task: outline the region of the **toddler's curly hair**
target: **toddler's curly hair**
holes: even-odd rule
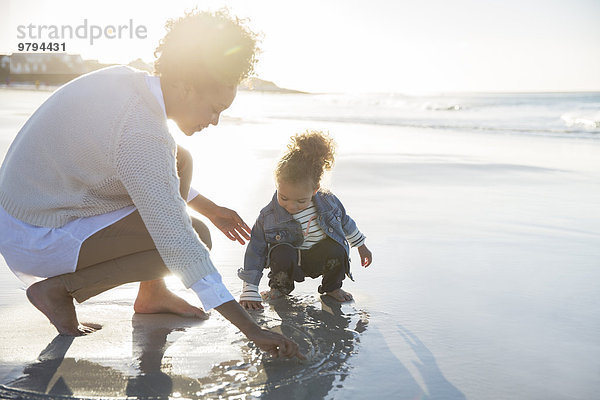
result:
[[[257,46],[257,35],[245,26],[246,21],[230,15],[228,9],[224,8],[214,12],[193,10],[186,12],[184,16],[176,19],[169,19],[165,25],[167,33],[160,41],[154,53],[156,59],[154,63],[154,71],[156,75],[170,82],[178,81],[192,87],[197,87],[206,83],[207,78],[222,84],[233,86],[237,85],[253,73],[255,64],[257,60],[256,55],[259,50]]]
[[[291,143],[287,146],[288,150],[278,163],[275,172],[276,181],[282,181],[293,184],[307,181],[312,184],[314,189],[319,188],[324,171],[331,170],[334,164],[335,150],[335,143],[333,139],[321,131],[312,130],[308,130],[304,133],[295,135],[291,137]]]

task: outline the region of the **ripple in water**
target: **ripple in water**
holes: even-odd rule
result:
[[[290,337],[300,345],[300,349],[307,357],[306,361],[289,360],[273,358],[261,352],[251,343],[246,342],[242,348],[244,352],[244,361],[233,365],[221,364],[214,367],[210,376],[202,379],[203,389],[195,393],[196,396],[224,396],[249,395],[262,398],[316,398],[324,396],[332,389],[334,382],[344,380],[349,371],[348,359],[358,352],[360,334],[365,331],[368,323],[368,313],[358,310],[351,305],[341,305],[336,301],[325,296],[318,300],[312,296],[296,297],[273,300],[264,313],[254,315],[258,323],[263,327]]]
[[[42,352],[37,361],[25,367],[22,377],[0,386],[0,398],[19,399],[76,398],[122,398],[155,399],[233,398],[292,399],[321,398],[350,373],[349,359],[358,352],[360,335],[368,325],[368,314],[349,304],[342,305],[329,297],[293,296],[271,301],[264,311],[252,313],[261,327],[281,333],[295,340],[307,357],[306,361],[273,358],[258,349],[233,327],[223,322],[211,327],[186,323],[177,316],[133,316],[133,358],[120,358],[107,365],[107,360],[95,361],[83,359],[64,358],[74,339],[58,335]],[[99,353],[102,349],[90,349],[90,356]],[[199,373],[203,363],[207,365],[206,373]]]

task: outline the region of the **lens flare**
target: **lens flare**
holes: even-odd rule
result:
[[[239,45],[237,45],[227,50],[224,54],[225,56],[229,56],[241,50],[241,46]]]

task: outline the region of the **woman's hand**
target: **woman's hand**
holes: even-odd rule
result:
[[[241,245],[246,244],[242,238],[250,240],[251,229],[247,225],[235,211],[224,207],[218,206],[214,203],[202,195],[199,194],[188,203],[191,208],[205,216],[232,241],[237,240]]]
[[[264,309],[264,306],[263,306],[261,301],[260,301],[240,300],[240,305],[244,308],[248,310],[257,310]]]
[[[365,244],[359,246],[358,249],[361,261],[361,265],[366,268],[367,267],[372,263],[372,255],[371,251],[367,248]]]
[[[233,241],[237,240],[240,244],[244,245],[245,243],[243,239],[250,240],[251,230],[236,212],[227,208],[218,206],[213,209],[212,214],[206,215],[216,227],[224,233],[226,237]]]
[[[299,350],[299,346],[294,342],[282,335],[260,328],[246,335],[248,339],[255,343],[259,349],[268,353],[275,357],[288,357],[286,358],[296,357],[301,360],[306,360],[306,358]]]
[[[244,309],[237,302],[232,300],[215,307],[216,312],[217,311],[237,327],[247,338],[255,343],[258,348],[269,353],[275,357],[283,356],[284,357],[296,357],[302,360],[307,358],[299,351],[299,347],[296,343],[282,335],[262,329],[256,323]]]

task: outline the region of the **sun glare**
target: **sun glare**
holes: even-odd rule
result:
[[[593,38],[600,37],[599,7],[580,1],[547,5],[541,8],[513,0],[505,2],[449,2],[436,1],[424,3],[375,1],[370,5],[337,1],[323,3],[313,0],[297,3],[268,1],[258,2],[212,0],[202,2],[183,0],[169,2],[117,1],[87,2],[60,0],[51,3],[31,0],[4,1],[0,21],[0,52],[16,52],[18,25],[69,25],[76,27],[85,22],[107,28],[111,37],[115,28],[131,20],[147,29],[146,39],[104,38],[90,45],[89,38],[68,40],[67,52],[105,63],[126,63],[139,58],[151,64],[154,50],[163,34],[165,21],[195,7],[214,9],[227,6],[233,14],[250,20],[250,26],[262,34],[261,52],[256,69],[259,76],[285,87],[314,92],[418,92],[445,91],[592,90],[600,88],[600,54]],[[233,54],[239,50],[234,46],[226,54]]]

